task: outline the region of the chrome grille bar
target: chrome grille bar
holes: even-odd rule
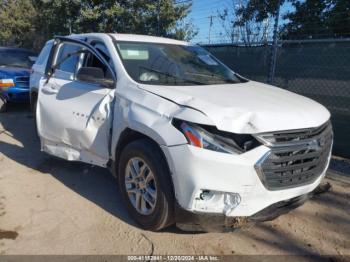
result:
[[[266,145],[275,147],[278,146],[286,146],[291,145],[304,144],[313,140],[318,139],[325,133],[332,131],[332,127],[329,121],[319,127],[311,129],[295,130],[294,132],[288,131],[283,131],[276,133],[264,133],[256,135],[255,136],[259,141]]]
[[[299,186],[309,184],[313,182],[321,175],[328,165],[333,141],[332,123],[328,122],[319,127],[307,130],[300,130],[256,135],[257,139],[264,142],[266,146],[272,148],[255,166],[258,174],[265,187],[270,190],[277,190]]]
[[[29,88],[29,77],[25,76],[17,76],[19,77],[15,77],[15,82],[16,86],[24,88]]]

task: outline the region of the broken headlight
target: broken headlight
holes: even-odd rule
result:
[[[189,144],[201,148],[224,153],[235,154],[240,154],[256,147],[261,144],[252,136],[244,134],[235,134],[218,130],[216,127],[196,124],[176,119],[174,119],[173,124],[177,129],[183,133],[187,140]]]

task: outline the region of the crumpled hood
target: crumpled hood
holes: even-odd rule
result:
[[[0,67],[0,78],[4,78],[7,77],[12,78],[18,76],[29,76],[30,74],[30,70],[25,68],[9,67]]]
[[[239,84],[233,84],[200,86],[165,86],[139,85],[140,88],[172,101],[180,105],[191,107],[200,111],[206,115],[216,126],[219,130],[237,133],[247,133],[251,134],[258,133],[316,127],[326,122],[330,117],[329,111],[322,105],[310,99],[294,93],[272,86],[252,81]]]

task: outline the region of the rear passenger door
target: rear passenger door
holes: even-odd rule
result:
[[[39,97],[38,109],[39,119],[38,130],[41,137],[43,150],[49,153],[70,160],[78,160],[103,166],[108,162],[110,153],[109,148],[110,139],[109,134],[113,117],[111,108],[112,109],[114,98],[115,80],[115,74],[104,58],[93,48],[85,43],[65,39],[56,45],[50,68],[54,68],[52,75],[42,79]],[[86,74],[82,77],[82,71],[87,72],[92,72],[90,75]],[[94,74],[95,71],[100,72],[97,78]]]

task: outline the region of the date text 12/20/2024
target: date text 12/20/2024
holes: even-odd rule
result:
[[[218,256],[209,256],[205,255],[191,256],[168,255],[164,256],[158,255],[150,255],[144,256],[140,255],[142,256],[128,256],[127,259],[129,261],[220,261],[220,257]]]

